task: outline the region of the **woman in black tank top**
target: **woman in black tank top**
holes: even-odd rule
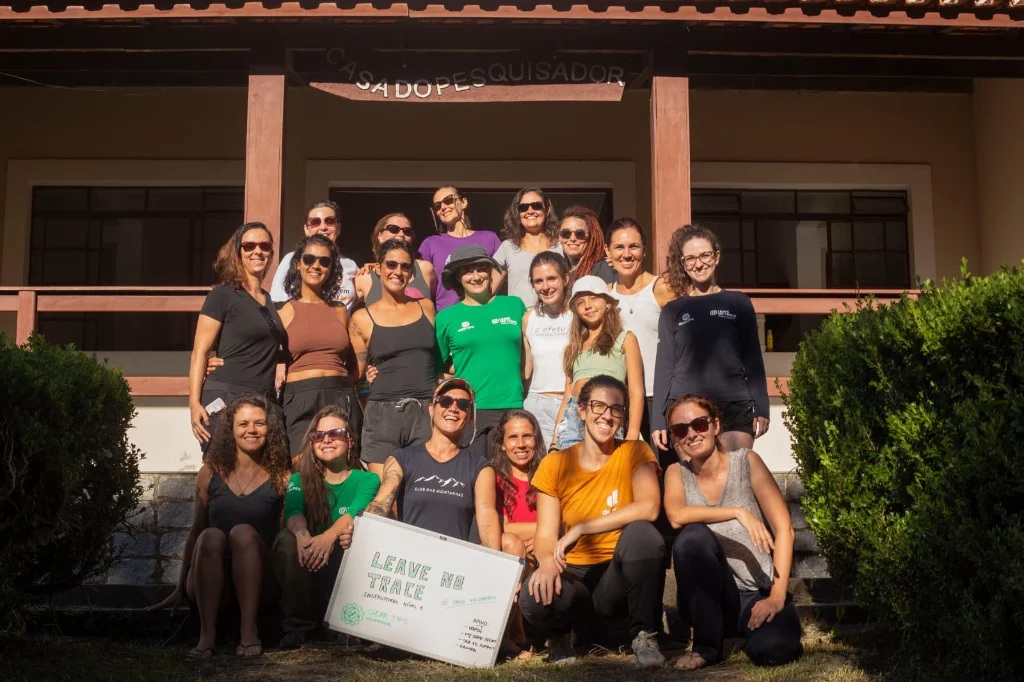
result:
[[[201,628],[199,642],[188,655],[203,658],[211,656],[215,645],[217,618],[225,589],[236,598],[240,612],[239,656],[257,656],[263,652],[257,629],[257,613],[266,596],[273,593],[275,583],[269,547],[280,528],[284,493],[289,473],[289,454],[280,412],[263,396],[247,394],[232,400],[214,431],[204,465],[198,473],[192,525],[185,546],[182,569],[174,593],[150,609],[177,608],[185,595],[198,606]]]
[[[370,366],[371,387],[365,409],[360,455],[371,471],[381,474],[387,457],[397,449],[428,441],[431,432],[428,408],[436,382],[437,346],[434,331],[434,306],[429,300],[411,300],[406,292],[412,277],[414,258],[411,246],[403,240],[392,239],[381,245],[379,263],[383,283],[381,300],[353,313],[349,336],[362,374]]]
[[[371,233],[371,246],[373,250],[374,262],[366,264],[355,277],[356,294],[358,299],[364,301],[367,306],[379,301],[382,296],[382,279],[379,264],[383,244],[396,238],[412,245],[415,237],[415,232],[408,217],[402,213],[390,213],[378,220]],[[414,259],[412,277],[406,287],[406,293],[409,298],[433,301],[436,290],[437,278],[433,265],[428,260]]]

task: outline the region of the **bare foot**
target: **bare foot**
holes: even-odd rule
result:
[[[687,670],[696,670],[705,667],[707,664],[705,660],[699,653],[693,652],[691,651],[686,653],[675,661],[674,666],[676,669]]]

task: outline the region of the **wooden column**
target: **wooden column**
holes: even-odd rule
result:
[[[37,293],[34,291],[18,291],[18,303],[15,340],[16,344],[20,345],[26,343],[30,336],[37,326]]]
[[[682,76],[653,76],[651,88],[651,173],[654,258],[653,269],[656,273],[665,271],[669,243],[673,232],[691,220],[690,140],[689,129],[689,78]]]
[[[265,223],[270,231],[275,245],[274,257],[265,282],[267,287],[276,269],[282,245],[281,238],[283,174],[284,115],[286,82],[283,67],[254,67],[249,77],[248,92],[244,218],[246,222],[257,221]]]

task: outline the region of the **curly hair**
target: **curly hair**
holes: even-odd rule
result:
[[[268,236],[268,241],[273,241],[273,237],[264,223],[255,221],[246,223],[236,228],[231,237],[220,248],[213,264],[213,268],[221,285],[231,285],[237,290],[244,288],[246,280],[246,274],[241,256],[241,245],[244,234],[250,230],[260,229],[266,232]],[[260,276],[261,282],[267,271],[265,269]]]
[[[563,213],[559,225],[566,220],[571,218],[580,219],[586,223],[588,231],[588,243],[575,267],[570,274],[570,287],[575,283],[576,279],[589,274],[595,265],[606,256],[605,249],[606,244],[597,214],[592,210],[583,206],[576,205],[568,207]]]
[[[433,210],[433,205],[430,209],[436,232],[440,234],[447,234],[447,226],[438,219],[437,212]],[[459,190],[454,185],[442,185],[434,192],[435,196],[440,190],[447,189],[451,189],[456,199],[465,198]],[[467,230],[473,230],[467,208],[459,216],[464,225]]]
[[[394,212],[386,215],[379,219],[375,224],[370,234],[371,245],[374,261],[379,262],[382,255],[380,248],[382,244],[379,240],[380,233],[396,218],[403,218],[411,223],[411,221],[404,213],[398,212]],[[391,241],[394,237],[389,237],[386,241]]]
[[[717,403],[705,396],[696,394],[684,394],[674,400],[664,413],[665,422],[669,427],[669,434],[671,435],[671,425],[669,422],[669,416],[676,408],[688,403],[692,403],[705,410],[712,421],[718,424],[721,432],[721,411]],[[715,437],[716,447],[720,450],[725,451],[721,440],[721,433]]]
[[[687,224],[675,231],[671,237],[666,265],[667,279],[672,290],[678,296],[683,296],[688,293],[692,282],[682,262],[683,254],[683,249],[686,243],[694,239],[702,238],[708,240],[713,251],[717,253],[721,251],[721,244],[716,234],[710,229],[698,224]]]
[[[314,529],[324,529],[330,525],[330,508],[329,491],[323,477],[324,465],[316,455],[313,437],[321,420],[328,417],[334,417],[344,422],[346,431],[350,430],[350,420],[347,411],[337,405],[327,405],[319,410],[312,419],[303,437],[295,468],[299,472],[303,496],[303,513],[309,526]],[[354,449],[351,442],[348,452],[348,463],[351,468],[354,457]]]
[[[235,468],[237,461],[237,445],[235,440],[233,427],[235,414],[243,406],[252,406],[263,410],[266,416],[267,426],[266,437],[262,451],[258,457],[253,459],[268,473],[272,484],[280,495],[284,495],[286,486],[284,476],[290,469],[289,451],[283,417],[278,407],[262,394],[242,394],[231,401],[227,406],[212,433],[210,443],[205,456],[205,463],[226,481]]]
[[[522,201],[524,196],[529,193],[537,194],[543,201],[545,213],[545,224],[543,232],[548,238],[551,245],[555,244],[558,240],[559,221],[553,204],[549,197],[539,187],[530,187],[519,190],[504,213],[502,237],[521,247],[526,232],[522,225],[518,206]]]
[[[544,251],[535,255],[531,263],[529,271],[529,277],[532,287],[533,272],[535,268],[545,265],[553,265],[561,278],[566,281],[569,277],[570,267],[566,258],[561,253],[550,251]],[[538,295],[535,310],[538,314],[543,315],[547,313],[545,305]],[[571,290],[567,282],[563,288],[563,305],[568,304],[568,298],[571,292]]]
[[[540,426],[536,418],[531,412],[521,409],[513,409],[504,413],[497,426],[492,432],[491,439],[492,465],[496,472],[499,492],[501,493],[505,515],[510,519],[515,512],[516,506],[515,492],[516,486],[511,474],[511,463],[503,448],[504,438],[506,426],[515,419],[527,420],[530,424],[535,437],[535,447],[528,466],[528,480],[531,481],[545,454]],[[526,501],[530,510],[536,510],[537,490],[531,485],[526,494]]]
[[[332,260],[331,266],[324,280],[325,284],[321,292],[321,296],[328,305],[333,306],[338,304],[341,285],[339,257],[339,253],[336,244],[321,234],[314,234],[299,241],[294,250],[284,281],[284,288],[290,300],[296,300],[302,297],[302,280],[299,271],[299,265],[306,248],[311,245],[317,245],[328,249]]]
[[[618,308],[618,301],[610,296],[602,296],[608,304],[605,316],[603,320],[601,330],[590,349],[597,354],[607,356],[613,351],[616,340],[624,328]],[[584,349],[584,343],[588,337],[589,330],[570,299],[570,306],[573,318],[570,324],[569,339],[563,354],[563,368],[566,375],[571,377],[573,373],[573,366],[577,358]]]

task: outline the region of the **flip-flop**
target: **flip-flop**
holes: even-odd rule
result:
[[[261,641],[248,644],[240,643],[236,650],[236,655],[243,658],[252,657],[259,657],[264,653]],[[253,648],[259,649],[257,653],[248,656],[245,652],[248,650]]]
[[[194,647],[187,652],[186,656],[193,659],[205,660],[211,658],[214,652],[213,647],[200,649],[199,647]]]

